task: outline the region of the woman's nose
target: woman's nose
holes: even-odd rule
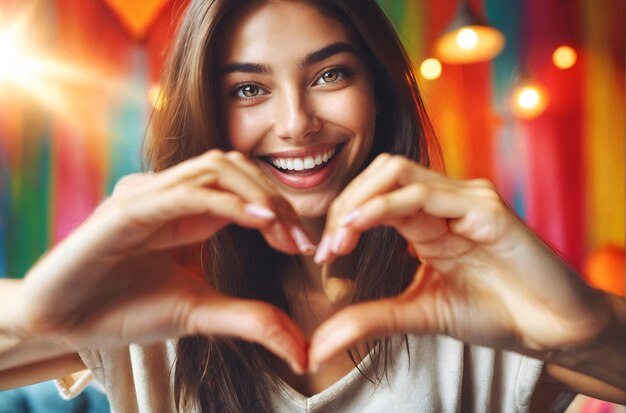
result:
[[[305,98],[307,97],[297,93],[284,94],[281,99],[278,99],[276,111],[274,128],[276,136],[282,139],[301,140],[305,140],[319,130],[321,126],[321,122],[316,115],[314,105]]]

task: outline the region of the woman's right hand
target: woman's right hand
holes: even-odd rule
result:
[[[175,248],[204,241],[225,226],[231,224],[258,229],[273,248],[289,254],[313,252],[314,247],[306,238],[293,209],[251,161],[238,152],[225,153],[214,150],[156,174],[132,175],[120,181],[113,196],[104,202],[86,221],[35,265],[24,279],[10,319],[15,321],[8,329],[22,338],[62,339],[76,349],[97,348],[149,342],[192,334],[234,336],[261,344],[289,363],[295,371],[306,369],[306,340],[295,323],[285,314],[267,303],[228,297],[211,288],[199,272],[178,262],[172,252]],[[241,251],[241,259],[247,259],[245,251]]]

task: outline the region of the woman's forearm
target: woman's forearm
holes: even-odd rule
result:
[[[21,280],[1,279],[0,284],[0,371],[3,371],[58,357],[62,355],[76,352],[61,339],[54,339],[28,336],[22,332],[16,322],[19,303],[21,299],[20,294]]]

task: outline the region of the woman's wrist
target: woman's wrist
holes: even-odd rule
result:
[[[602,303],[605,308],[606,314],[605,322],[597,332],[584,342],[577,345],[564,348],[554,349],[541,358],[550,363],[573,370],[603,381],[625,391],[626,391],[626,309],[624,298],[606,293],[598,292],[602,297]]]

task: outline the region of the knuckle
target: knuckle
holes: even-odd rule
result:
[[[422,184],[418,183],[414,183],[407,187],[407,192],[410,197],[415,198],[421,199],[427,195],[428,191],[428,187]]]
[[[234,159],[232,160],[242,161],[246,160],[246,157],[240,151],[232,150],[228,152],[227,151],[226,156],[229,158]]]
[[[391,165],[390,167],[393,174],[399,177],[403,177],[408,171],[411,164],[409,160],[399,155],[393,155],[391,161]]]
[[[224,155],[224,154],[223,150],[215,148],[208,150],[206,153],[207,156],[212,157],[220,157]]]
[[[280,322],[280,318],[278,310],[272,308],[268,308],[258,311],[256,319],[256,327],[260,333],[262,337],[272,341],[280,337],[283,333],[283,329]]]
[[[495,217],[501,214],[504,210],[504,204],[500,201],[499,197],[496,197],[496,198],[487,202],[485,208],[487,212],[491,217]]]
[[[133,214],[130,207],[129,209],[126,203],[119,199],[113,198],[109,198],[106,202],[101,205],[98,212],[107,216],[111,217],[114,222],[128,222],[133,220]]]
[[[482,196],[494,203],[498,204],[502,207],[501,202],[500,196],[495,190],[491,189],[485,189],[481,191],[481,196]]]
[[[386,214],[390,210],[391,206],[391,203],[387,196],[378,196],[371,200],[371,205],[373,210],[377,211],[378,213],[382,215]]]
[[[338,217],[345,208],[345,202],[340,199],[336,199],[331,205],[328,211],[328,215],[331,216]]]
[[[493,183],[488,179],[484,178],[478,178],[470,180],[471,185],[480,188],[482,188],[496,191],[495,190],[495,187]]]
[[[392,156],[391,154],[387,153],[380,153],[375,159],[376,162],[388,161]]]
[[[224,152],[222,150],[218,149],[212,149],[208,151],[200,158],[205,158],[201,160],[203,161],[206,160],[207,164],[219,165],[223,160],[224,156]]]

